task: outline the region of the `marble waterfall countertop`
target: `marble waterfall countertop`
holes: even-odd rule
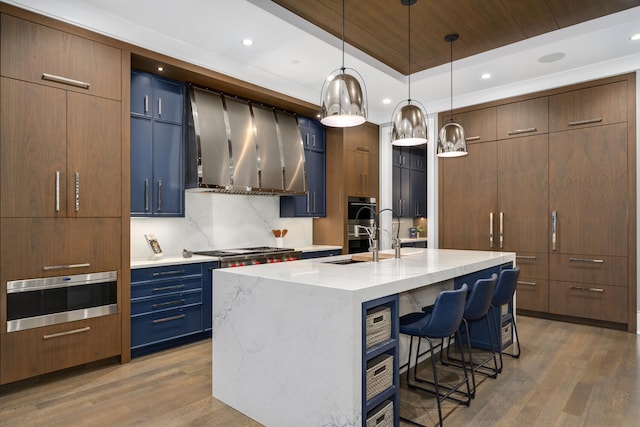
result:
[[[515,253],[404,248],[400,259],[384,259],[377,263],[367,262],[340,264],[335,262],[351,259],[349,255],[275,264],[213,270],[213,396],[267,426],[299,426],[304,425],[331,426],[362,425],[362,302],[401,293],[400,311],[403,315],[402,297],[410,294],[410,300],[425,289],[432,299],[442,289],[453,286],[451,279],[506,263],[515,263]]]

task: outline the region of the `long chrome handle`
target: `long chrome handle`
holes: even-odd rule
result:
[[[316,146],[316,138],[315,134],[312,134],[311,137],[311,146],[315,148]]]
[[[148,100],[149,102],[149,96],[147,95],[145,95],[144,100],[144,112],[147,113],[148,113],[149,109],[149,105]]]
[[[155,319],[152,321],[154,324],[166,322],[176,320],[178,320],[186,317],[186,315],[184,314],[179,314],[181,315],[172,316],[164,318],[159,319]]]
[[[162,102],[161,98],[158,98],[158,115],[161,116],[162,114]]]
[[[489,238],[490,248],[493,248],[493,212],[490,212],[489,218],[490,216],[489,223]]]
[[[169,306],[177,305],[181,305],[186,303],[186,299],[182,299],[178,300],[161,303],[157,303],[152,305],[153,310],[154,309],[161,308]]]
[[[80,187],[80,176],[79,172],[75,172],[75,211],[78,212],[79,210],[79,201],[80,193],[79,195]]]
[[[144,209],[146,213],[147,212],[149,211],[149,179],[145,179],[145,205]]]
[[[503,249],[504,237],[504,213],[500,211],[499,216],[499,248]]]
[[[163,287],[155,288],[152,289],[153,292],[159,292],[172,290],[183,289],[186,287],[184,284],[179,284],[181,285],[175,285]]]
[[[87,332],[91,329],[88,325],[87,327],[85,327],[68,331],[56,333],[51,334],[43,335],[43,339],[45,340],[53,338],[65,336],[80,333]]]
[[[530,256],[516,255],[516,259],[519,259],[534,260],[538,258],[535,256]]]
[[[511,131],[508,132],[508,135],[514,135],[526,133],[535,132],[537,131],[537,128],[533,127],[531,128],[519,129]]]
[[[158,203],[157,210],[158,212],[162,211],[162,181],[160,178],[158,181]]]
[[[552,250],[556,251],[557,247],[557,223],[556,225],[557,219],[557,213],[556,211],[552,211],[552,226],[551,224],[552,232],[551,238],[552,240]]]
[[[605,262],[604,261],[603,259],[597,259],[577,258],[569,258],[569,261],[572,262],[578,262],[593,263],[597,263],[601,264]]]
[[[472,141],[479,140],[480,138],[479,134],[478,136],[467,137],[466,140],[468,141]]]
[[[537,286],[536,282],[521,281],[517,281],[517,285],[518,284],[529,286]]]
[[[316,193],[314,190],[313,195],[313,212],[315,213],[317,212],[316,207]]]
[[[570,286],[570,289],[581,290],[585,291],[603,293],[604,291],[604,289],[600,288],[593,288],[577,286]]]
[[[307,192],[306,197],[306,209],[307,215],[310,211],[310,196],[309,192]]]
[[[597,118],[583,120],[568,122],[568,126],[576,126],[581,125],[594,123],[598,123],[603,121],[603,120],[604,119],[601,117]]]
[[[160,272],[152,273],[153,278],[154,277],[158,277],[183,274],[185,273],[185,270],[183,269],[179,270],[172,270]]]
[[[60,83],[81,88],[86,89],[90,89],[90,83],[85,82],[64,77],[46,73],[43,73],[41,79],[50,81]]]
[[[60,211],[60,171],[56,171],[55,176],[55,211],[58,212]]]
[[[81,263],[77,264],[58,265],[48,266],[43,266],[43,271],[56,270],[60,269],[79,268],[90,267],[90,263]]]

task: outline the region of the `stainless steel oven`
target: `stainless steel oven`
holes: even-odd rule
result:
[[[117,271],[110,271],[77,275],[22,280],[8,281],[6,290],[7,320],[7,332],[13,332],[38,327],[95,317],[117,313]]]
[[[369,248],[369,241],[367,233],[361,230],[356,230],[356,226],[362,226],[369,227],[373,226],[376,220],[377,203],[375,198],[357,197],[349,197],[347,210],[348,212],[348,238],[349,246],[348,253],[368,252]]]

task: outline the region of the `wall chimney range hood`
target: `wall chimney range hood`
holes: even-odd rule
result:
[[[306,190],[305,158],[301,135],[295,115],[266,106],[191,85],[187,102],[186,177],[185,182],[187,190],[247,194],[304,194]]]

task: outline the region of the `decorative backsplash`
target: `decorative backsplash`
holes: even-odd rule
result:
[[[284,247],[300,247],[312,245],[312,218],[279,218],[279,196],[230,195],[224,194],[185,192],[185,218],[131,218],[131,259],[147,259],[151,253],[144,234],[155,234],[162,248],[165,257],[181,256],[182,249],[199,250],[262,246],[275,246],[276,242],[272,232],[273,229],[289,229],[283,243]]]

